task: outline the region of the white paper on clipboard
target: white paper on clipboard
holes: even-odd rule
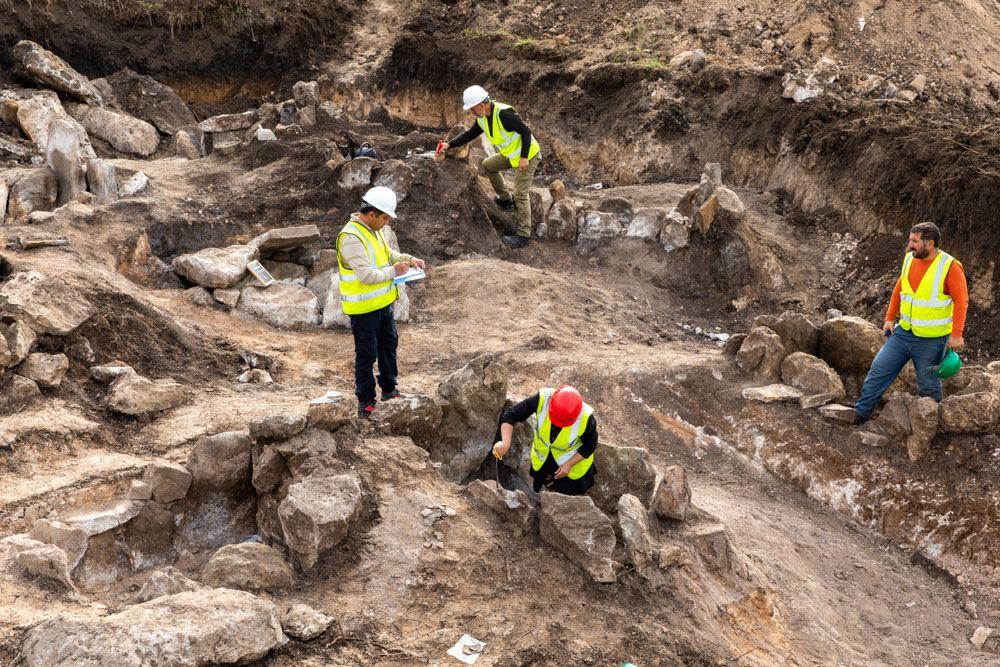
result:
[[[401,275],[394,277],[393,281],[397,285],[426,278],[426,274],[424,270],[419,268],[411,267],[407,272]]]
[[[264,288],[276,282],[272,275],[267,270],[258,260],[253,260],[247,264],[247,268],[261,284]]]

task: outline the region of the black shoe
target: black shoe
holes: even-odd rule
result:
[[[509,235],[507,236],[503,236],[503,242],[511,248],[521,248],[529,245],[530,241],[528,237],[517,235]]]
[[[384,401],[400,398],[402,397],[402,394],[396,389],[390,392],[382,392],[381,400]]]
[[[376,401],[372,400],[360,404],[358,410],[358,417],[362,419],[369,419],[373,413],[376,407]]]
[[[507,211],[511,211],[515,210],[516,206],[514,200],[510,199],[505,199],[499,196],[494,197],[494,202],[503,209]]]
[[[856,426],[861,426],[867,423],[871,419],[868,417],[863,417],[862,415],[856,414],[854,418],[853,425]]]

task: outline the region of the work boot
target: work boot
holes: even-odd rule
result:
[[[395,389],[390,392],[382,392],[381,400],[384,401],[401,398],[402,396],[398,389]]]
[[[516,205],[513,199],[506,199],[499,196],[494,197],[494,202],[503,209],[507,211],[512,211],[516,209]]]
[[[376,407],[376,400],[371,400],[359,404],[358,413],[358,417],[362,419],[369,419],[373,413]]]
[[[505,244],[514,249],[525,247],[530,243],[530,239],[528,237],[517,235],[505,235],[502,240]]]
[[[870,417],[866,417],[856,413],[853,422],[853,426],[861,426],[867,423],[870,419]]]

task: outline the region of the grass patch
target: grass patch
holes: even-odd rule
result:
[[[650,69],[664,69],[669,67],[669,63],[657,58],[645,57],[634,61],[634,64],[639,67]]]
[[[522,38],[517,38],[512,47],[515,49],[527,47],[531,46],[535,44],[535,40],[531,37],[524,37]]]

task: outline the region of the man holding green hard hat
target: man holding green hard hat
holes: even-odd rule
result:
[[[855,406],[855,424],[862,424],[868,421],[881,398],[908,362],[912,360],[916,371],[918,394],[940,401],[942,397],[941,379],[953,376],[961,366],[961,361],[955,351],[964,347],[963,331],[968,305],[968,288],[961,263],[938,248],[941,236],[940,229],[933,223],[923,222],[910,229],[908,247],[883,326],[886,342],[873,361],[861,390],[861,395]]]

